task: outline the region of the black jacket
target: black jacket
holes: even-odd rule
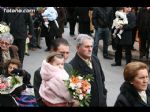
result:
[[[92,21],[95,28],[95,29],[100,28],[111,28],[111,27],[113,20],[113,9],[110,7],[94,7],[93,12]]]
[[[76,22],[77,21],[77,17],[75,9],[77,8],[75,7],[66,7],[67,13],[67,17],[69,21],[75,21]]]
[[[137,15],[137,22],[139,30],[142,30],[143,28],[143,30],[148,28],[150,31],[150,10],[148,10],[145,8],[141,8],[140,7],[139,12]]]
[[[147,39],[147,36],[142,36],[143,33],[148,32],[149,34],[150,30],[150,10],[145,9],[147,8],[142,8],[138,11],[140,12],[137,14],[137,21],[138,29],[139,33],[138,31],[139,35],[139,37]],[[150,38],[149,36],[148,40]]]
[[[29,13],[19,13],[15,12],[17,13],[4,13],[4,20],[9,26],[10,24],[10,32],[14,37],[14,39],[26,39],[27,37],[27,30],[28,32],[27,26],[29,26],[29,34],[32,35],[33,35],[33,22],[31,17]]]
[[[150,85],[148,85],[148,87],[146,91],[147,97],[147,104],[142,100],[137,91],[132,84],[128,83],[129,82],[124,82],[121,87],[120,89],[120,93],[116,101],[114,106],[119,107],[124,107],[122,106],[127,107],[150,107]]]
[[[79,26],[79,33],[90,34],[90,20],[89,13],[90,7],[76,7],[76,11],[75,11],[78,18]]]
[[[107,106],[106,103],[106,99],[107,91],[105,87],[104,80],[105,82],[105,77],[103,71],[101,67],[101,65],[97,57],[93,56],[92,56],[91,60],[92,58],[92,63],[93,69],[89,68],[85,62],[76,54],[74,58],[71,60],[70,64],[72,65],[73,69],[78,71],[80,75],[81,74],[83,75],[92,74],[94,78],[94,81],[91,82],[91,99],[90,106],[93,107],[101,107],[99,106],[103,107]]]
[[[75,9],[75,13],[78,18],[78,22],[81,23],[85,23],[90,22],[89,13],[90,8],[88,7],[76,7]]]

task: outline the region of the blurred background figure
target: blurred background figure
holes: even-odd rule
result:
[[[76,15],[78,19],[79,27],[78,25],[78,30],[79,34],[86,34],[90,35],[91,34],[90,31],[90,19],[89,14],[90,8],[88,7],[76,7],[75,10]]]
[[[138,29],[140,41],[140,59],[142,59],[145,55],[148,60],[149,49],[150,43],[150,7],[143,7],[139,9],[139,11],[137,19]]]
[[[89,13],[90,21],[90,32],[91,34],[94,33],[94,28],[92,20],[93,11],[93,7],[90,7]]]
[[[58,16],[57,20],[59,25],[59,27],[58,36],[55,38],[62,38],[62,34],[64,33],[64,25],[67,20],[67,14],[65,10],[67,10],[63,7],[56,7],[55,9],[57,10]]]
[[[128,24],[127,24],[122,27],[119,28],[124,30],[121,36],[122,36],[122,37],[117,44],[116,50],[115,53],[115,63],[111,64],[113,66],[121,66],[122,56],[122,51],[124,47],[125,50],[126,64],[130,63],[132,59],[131,48],[132,50],[132,31],[133,29],[136,25],[136,19],[135,14],[131,12],[131,7],[123,7],[123,9],[127,16],[128,22]]]
[[[47,49],[44,51],[50,51],[53,43],[54,39],[58,37],[59,28],[58,19],[57,21],[58,15],[57,10],[53,7],[46,7],[43,13],[42,14],[44,21],[45,32],[46,30],[45,34],[46,33],[45,36],[46,43]]]
[[[136,40],[137,32],[138,28],[137,27],[137,17],[138,11],[138,7],[132,7],[131,12],[135,14],[136,18],[136,24],[132,31],[132,50],[137,50],[134,48],[134,44]]]
[[[69,24],[69,29],[70,31],[69,32],[70,36],[75,36],[75,28],[77,21],[77,17],[75,13],[75,7],[66,7],[68,20]]]
[[[19,12],[15,11],[14,13],[10,12],[11,13],[6,13],[5,11],[4,16],[4,20],[10,27],[10,32],[13,36],[14,38],[14,42],[12,43],[18,47],[18,50],[19,58],[22,64],[23,64],[24,56],[25,52],[25,48],[26,38],[29,37],[31,38],[33,35],[33,23],[32,19],[30,15],[30,13],[25,12],[27,13]],[[23,10],[23,8],[19,7],[9,7],[11,10],[11,8],[14,9],[18,9]],[[29,33],[27,33],[28,31],[28,27],[29,29]]]
[[[112,7],[94,7],[93,10],[93,16],[92,16],[93,18],[92,19],[95,30],[94,45],[93,49],[93,53],[96,57],[98,52],[99,41],[102,39],[103,41],[103,55],[104,59],[111,59],[113,58],[109,56],[108,52],[108,48],[110,36],[110,31],[113,19],[113,11]]]

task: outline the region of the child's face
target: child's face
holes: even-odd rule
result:
[[[64,67],[64,58],[60,59],[60,58],[55,57],[53,62],[51,63],[52,65],[57,67],[61,69],[65,68]]]
[[[8,67],[8,73],[11,74],[11,73],[14,69],[18,69],[18,65],[14,64],[12,64],[10,63]]]

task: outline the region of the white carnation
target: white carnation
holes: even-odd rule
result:
[[[75,84],[71,83],[70,84],[69,86],[74,90],[75,88]]]
[[[81,93],[79,96],[80,101],[81,100],[83,99],[83,95]]]
[[[78,77],[81,81],[83,78],[84,77],[78,76]]]
[[[88,89],[87,92],[87,94],[90,94],[91,90],[92,89]]]

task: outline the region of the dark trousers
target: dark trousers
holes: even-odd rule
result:
[[[35,28],[34,31],[36,39],[36,46],[40,46],[41,38],[41,28],[37,29],[39,28]]]
[[[130,63],[132,58],[131,51],[132,46],[131,45],[127,45],[123,46],[122,45],[118,45],[115,52],[115,61],[117,64],[121,64],[122,55],[122,51],[123,47],[125,50],[126,64]]]
[[[79,33],[82,34],[86,34],[90,35],[90,22],[82,22],[80,23],[79,21]]]
[[[62,38],[62,34],[64,33],[64,22],[63,20],[60,24],[59,22],[59,27],[57,36],[55,37],[58,38]]]
[[[148,55],[149,51],[150,41],[150,33],[149,29],[144,29],[138,33],[140,33],[140,39],[141,43],[140,46],[141,44],[140,51],[140,56],[143,56]]]
[[[132,31],[132,48],[134,48],[134,44],[136,36],[137,28],[138,27],[134,27]]]
[[[59,29],[56,25],[54,21],[49,21],[49,28],[47,28],[47,34],[45,36],[47,48],[50,50],[53,43],[53,40],[58,37],[60,37],[58,35]]]
[[[22,64],[23,64],[24,57],[25,51],[25,46],[26,40],[24,39],[14,39],[14,43],[12,43],[18,47],[18,52],[19,58]]]
[[[75,20],[69,20],[69,25],[70,31],[70,35],[74,35],[76,22]]]
[[[47,48],[49,51],[51,49],[52,41],[54,39],[49,38],[49,35],[45,35],[45,40]]]
[[[36,39],[35,34],[33,35],[32,36],[30,39],[29,47],[32,48],[36,48]]]

